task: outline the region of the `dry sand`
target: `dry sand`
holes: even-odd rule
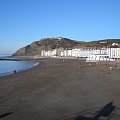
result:
[[[82,111],[87,111],[89,108],[89,112],[95,108],[99,108],[112,101],[117,106],[115,107],[120,108],[120,67],[119,62],[117,67],[115,67],[115,62],[109,63],[106,67],[106,63],[92,63],[90,64],[80,60],[62,59],[40,59],[40,64],[33,68],[25,71],[10,75],[2,77],[0,77],[0,114],[2,120],[56,120],[64,116],[68,116]],[[110,65],[112,66],[113,70],[110,70]]]

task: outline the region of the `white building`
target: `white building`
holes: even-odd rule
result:
[[[75,57],[80,57],[80,55],[81,49],[77,48],[73,48],[75,49],[72,49],[71,53],[72,51],[72,55],[70,56]]]
[[[95,55],[91,55],[87,58],[86,59],[87,62],[91,62],[90,61],[94,62],[95,60],[95,62],[98,61],[106,61],[110,60],[109,57],[109,55],[105,54],[93,54]]]
[[[100,54],[100,49],[92,48],[81,48],[80,51],[80,57],[88,58],[89,57],[92,55],[96,54]]]
[[[120,58],[120,48],[116,48],[112,47],[111,48],[107,48],[107,54],[108,54],[110,58],[115,59],[116,58]]]
[[[82,57],[87,58],[91,60],[91,59],[100,60],[104,60],[106,57],[112,59],[120,58],[120,49],[119,47],[115,48],[117,47],[111,47],[109,48],[98,48],[100,49],[92,48],[82,48],[66,49],[62,48],[49,50],[42,50],[41,52],[41,56],[48,56],[46,57],[50,56],[48,57],[53,56],[58,56],[63,57],[61,56],[66,57]]]
[[[67,58],[68,56],[71,57],[72,55],[72,49],[68,49],[67,52]]]
[[[120,57],[120,48],[116,47],[118,48],[111,47],[109,48],[102,48],[100,49],[100,53],[99,54],[95,54],[88,56],[89,57],[85,60],[88,61],[107,61],[105,60],[109,61],[108,60],[111,61],[116,60],[114,59],[119,59]]]

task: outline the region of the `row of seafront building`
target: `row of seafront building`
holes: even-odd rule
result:
[[[117,47],[111,46],[112,47],[102,48],[82,48],[66,49],[62,48],[49,50],[42,50],[41,52],[41,56],[48,57],[73,57],[86,58],[86,60],[92,60],[90,61],[94,60],[92,61],[97,60],[102,60],[104,61],[112,59],[111,60],[119,59],[120,57],[120,48],[118,45]]]

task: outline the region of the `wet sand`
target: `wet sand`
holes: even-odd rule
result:
[[[116,63],[115,62],[109,63],[103,62],[97,64],[95,63],[86,63],[78,59],[77,60],[67,59],[46,59],[42,58],[44,59],[40,59],[40,64],[31,69],[25,71],[10,75],[2,77],[0,77],[0,115],[2,120],[56,120],[59,118],[87,110],[91,111],[95,108],[100,108],[106,104],[112,101],[118,109],[120,106],[120,63],[116,64],[119,66],[115,67]],[[110,70],[110,66],[112,66],[113,70]]]

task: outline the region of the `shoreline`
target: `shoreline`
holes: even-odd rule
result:
[[[120,106],[120,101],[119,94],[120,88],[119,84],[120,84],[119,78],[120,68],[120,63],[116,68],[114,63],[109,63],[106,67],[106,63],[102,62],[98,64],[92,63],[90,65],[84,61],[77,59],[50,59],[45,58],[38,60],[40,64],[30,69],[14,74],[6,76],[0,77],[0,112],[5,113],[14,112],[4,118],[6,119],[13,120],[40,120],[38,119],[45,120],[54,120],[66,116],[68,116],[72,114],[79,113],[82,115],[81,111],[86,111],[89,109],[89,113],[92,114],[93,108],[99,108],[112,101],[118,109]],[[109,68],[111,66],[114,68],[111,72]]]
[[[24,67],[23,68],[19,68],[12,70],[11,70],[7,72],[0,73],[0,77],[12,74],[17,74],[15,73],[21,72],[26,70],[31,69],[39,64],[39,62],[38,61],[34,61],[35,63],[33,65]],[[15,60],[17,59],[11,60],[12,59],[8,60],[10,59],[5,59],[1,61],[26,61],[27,63],[28,60]],[[33,62],[33,60],[29,60],[31,62]]]

